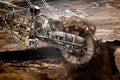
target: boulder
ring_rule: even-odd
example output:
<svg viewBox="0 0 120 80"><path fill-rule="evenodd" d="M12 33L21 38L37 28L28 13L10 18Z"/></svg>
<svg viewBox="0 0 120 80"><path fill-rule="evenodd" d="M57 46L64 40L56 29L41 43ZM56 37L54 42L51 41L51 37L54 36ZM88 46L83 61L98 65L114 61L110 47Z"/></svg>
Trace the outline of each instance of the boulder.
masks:
<svg viewBox="0 0 120 80"><path fill-rule="evenodd" d="M120 48L117 48L114 54L115 58L115 60L116 66L120 73Z"/></svg>

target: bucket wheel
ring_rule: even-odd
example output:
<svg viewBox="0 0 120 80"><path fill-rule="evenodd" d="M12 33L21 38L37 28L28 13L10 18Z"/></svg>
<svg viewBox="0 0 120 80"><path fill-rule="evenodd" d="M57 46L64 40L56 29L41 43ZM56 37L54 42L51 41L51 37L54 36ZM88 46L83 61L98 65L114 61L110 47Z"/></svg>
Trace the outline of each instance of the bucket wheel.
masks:
<svg viewBox="0 0 120 80"><path fill-rule="evenodd" d="M84 38L84 41L81 43L79 43L83 45L77 48L73 47L73 51L72 52L68 52L65 50L61 50L61 53L63 57L64 57L67 62L74 64L81 65L87 63L91 60L94 55L95 44L93 43L95 42L93 38L93 36L95 32L95 26L92 25L88 23L83 20L82 20L79 18L75 19L75 21L71 18L72 19L67 20L65 24L66 25L68 26L64 28L64 31L68 33L73 34L82 38ZM81 22L85 24L83 25L82 26L82 27L78 25L75 24L80 24L81 26ZM80 23L79 21L76 21L77 20L80 19ZM90 27L92 26L93 28Z"/></svg>
<svg viewBox="0 0 120 80"><path fill-rule="evenodd" d="M77 51L74 52L74 51L70 53L71 52L67 53L69 52L66 52L66 50L61 50L61 53L62 55L65 59L67 61L70 63L74 64L78 64L79 65L84 64L90 61L92 58L94 54L94 42L91 36L86 36L85 41L83 44L86 44L79 48L79 51L75 52Z"/></svg>

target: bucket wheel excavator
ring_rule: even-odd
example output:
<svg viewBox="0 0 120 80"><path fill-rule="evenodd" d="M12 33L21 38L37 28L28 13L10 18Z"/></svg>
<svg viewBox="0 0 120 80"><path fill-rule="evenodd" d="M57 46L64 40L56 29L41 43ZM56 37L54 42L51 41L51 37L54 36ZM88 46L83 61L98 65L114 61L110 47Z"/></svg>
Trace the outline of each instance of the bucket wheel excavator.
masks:
<svg viewBox="0 0 120 80"><path fill-rule="evenodd" d="M6 4L6 6L4 6L4 8L1 8L0 19L3 20L2 24L4 24L3 27L8 29L8 33L10 29L12 33L12 34L17 37L21 39L20 40L26 44L26 41L28 45L30 43L34 44L35 39L40 40L46 42L52 46L61 50L61 54L65 59L67 61L73 64L76 64L81 65L87 63L93 58L95 49L95 41L94 36L96 29L96 28L95 24L87 20L76 16L72 16L69 18L62 21L63 20L57 20L46 18L42 19L44 20L38 19L40 16L38 17L39 8L37 6L37 8L33 6L31 7L30 12L32 13L32 17L30 13L30 18L27 13L27 16L24 14L29 12L23 12L27 10L11 5L15 9L11 9L11 7L8 7L8 4L4 3L1 2L0 4ZM21 10L25 10L24 11L21 12ZM6 7L7 10L5 10L5 7ZM37 24L37 29L36 27ZM3 14L4 12L4 16ZM31 46L30 44L29 46ZM18 10L15 10L16 9ZM48 25L45 25L46 24ZM31 42L32 41L34 42Z"/></svg>
<svg viewBox="0 0 120 80"><path fill-rule="evenodd" d="M66 59L65 60L73 64L77 64L79 65L87 63L91 60L94 55L96 38L94 35L96 30L96 25L90 21L81 18L76 16L73 16L67 19L63 22L58 22L56 21L54 22L58 24L53 26L56 26L57 30L58 31L54 31L57 38L55 39L57 39L59 43L58 44L61 51L62 56ZM55 23L51 24L52 25Z"/></svg>

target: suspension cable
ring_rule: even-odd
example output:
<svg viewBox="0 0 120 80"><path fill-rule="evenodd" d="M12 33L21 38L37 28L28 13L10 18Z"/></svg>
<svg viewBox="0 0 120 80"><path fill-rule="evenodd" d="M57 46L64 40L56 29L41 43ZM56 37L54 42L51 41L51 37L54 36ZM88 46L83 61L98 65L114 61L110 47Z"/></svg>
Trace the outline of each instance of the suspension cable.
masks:
<svg viewBox="0 0 120 80"><path fill-rule="evenodd" d="M51 13L52 11L51 7L47 4L48 3L44 1L46 0L42 0L43 4L47 7L45 8L49 8L48 9Z"/></svg>
<svg viewBox="0 0 120 80"><path fill-rule="evenodd" d="M31 0L26 0L30 7L34 6L33 5L30 1Z"/></svg>
<svg viewBox="0 0 120 80"><path fill-rule="evenodd" d="M47 0L42 0L43 4L48 8L49 12L53 13L55 17L58 16L56 12L55 12L53 8L51 8L47 2L45 1Z"/></svg>

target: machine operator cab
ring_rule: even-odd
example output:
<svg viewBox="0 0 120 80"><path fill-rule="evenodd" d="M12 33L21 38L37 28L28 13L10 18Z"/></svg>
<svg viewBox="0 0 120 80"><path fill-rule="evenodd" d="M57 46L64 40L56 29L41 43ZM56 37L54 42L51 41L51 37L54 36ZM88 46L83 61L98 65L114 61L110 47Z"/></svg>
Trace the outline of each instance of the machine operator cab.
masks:
<svg viewBox="0 0 120 80"><path fill-rule="evenodd" d="M37 15L40 13L40 7L38 6L31 6L30 8L30 12L31 14L36 16Z"/></svg>

